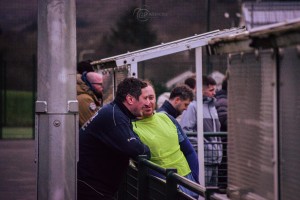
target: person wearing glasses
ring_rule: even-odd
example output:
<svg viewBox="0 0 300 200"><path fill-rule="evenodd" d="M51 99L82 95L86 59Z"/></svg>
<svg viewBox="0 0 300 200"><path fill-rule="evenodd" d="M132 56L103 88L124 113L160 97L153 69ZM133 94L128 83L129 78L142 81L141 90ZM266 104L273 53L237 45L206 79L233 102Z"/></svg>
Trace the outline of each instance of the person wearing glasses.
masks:
<svg viewBox="0 0 300 200"><path fill-rule="evenodd" d="M81 74L77 74L77 84L76 88L77 92L77 97L79 108L79 127L82 127L84 124L86 122L102 107L103 103L103 79L102 74L101 74L94 72L84 72Z"/></svg>

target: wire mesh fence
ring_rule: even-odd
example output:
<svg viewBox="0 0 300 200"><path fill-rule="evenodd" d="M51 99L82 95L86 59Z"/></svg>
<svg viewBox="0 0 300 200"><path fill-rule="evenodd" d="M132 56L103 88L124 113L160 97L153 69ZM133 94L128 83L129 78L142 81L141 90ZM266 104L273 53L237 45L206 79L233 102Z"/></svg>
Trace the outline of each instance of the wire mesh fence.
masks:
<svg viewBox="0 0 300 200"><path fill-rule="evenodd" d="M220 192L226 192L227 184L227 164L228 166L227 159L227 132L219 132L215 133L209 132L204 132L204 154L205 176L205 185L208 186L218 187ZM197 133L195 132L186 133L195 150L198 152L198 148Z"/></svg>

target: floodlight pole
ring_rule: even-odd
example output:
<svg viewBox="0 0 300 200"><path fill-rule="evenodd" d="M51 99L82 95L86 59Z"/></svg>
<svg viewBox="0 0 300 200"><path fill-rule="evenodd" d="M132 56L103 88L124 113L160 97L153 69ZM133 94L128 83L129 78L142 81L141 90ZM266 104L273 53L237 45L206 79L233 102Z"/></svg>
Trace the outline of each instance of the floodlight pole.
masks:
<svg viewBox="0 0 300 200"><path fill-rule="evenodd" d="M78 154L77 146L78 124L78 104L76 98L76 21L75 0L38 0L38 64L37 73L38 77L37 86L37 100L35 106L36 111L35 128L36 138L37 184L37 199L42 200L76 200L76 169Z"/></svg>

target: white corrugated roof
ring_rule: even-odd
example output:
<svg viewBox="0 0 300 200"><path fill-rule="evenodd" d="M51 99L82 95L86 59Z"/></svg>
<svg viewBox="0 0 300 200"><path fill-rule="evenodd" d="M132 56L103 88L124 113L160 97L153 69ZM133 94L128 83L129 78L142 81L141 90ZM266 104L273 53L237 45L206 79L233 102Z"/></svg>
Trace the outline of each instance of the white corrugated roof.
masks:
<svg viewBox="0 0 300 200"><path fill-rule="evenodd" d="M256 27L272 24L282 22L296 18L300 18L300 2L247 2L242 5L242 9L244 20L245 25L248 31Z"/></svg>

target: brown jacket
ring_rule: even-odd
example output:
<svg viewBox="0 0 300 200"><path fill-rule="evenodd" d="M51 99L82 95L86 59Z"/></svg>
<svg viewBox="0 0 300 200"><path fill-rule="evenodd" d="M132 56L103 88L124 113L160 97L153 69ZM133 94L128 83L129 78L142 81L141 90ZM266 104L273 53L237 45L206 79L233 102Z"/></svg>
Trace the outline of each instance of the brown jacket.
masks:
<svg viewBox="0 0 300 200"><path fill-rule="evenodd" d="M90 88L83 82L81 78L81 74L77 74L76 80L77 82L76 88L77 92L77 97L79 108L79 123L80 127L87 121L100 109L100 105L101 105L97 98Z"/></svg>

